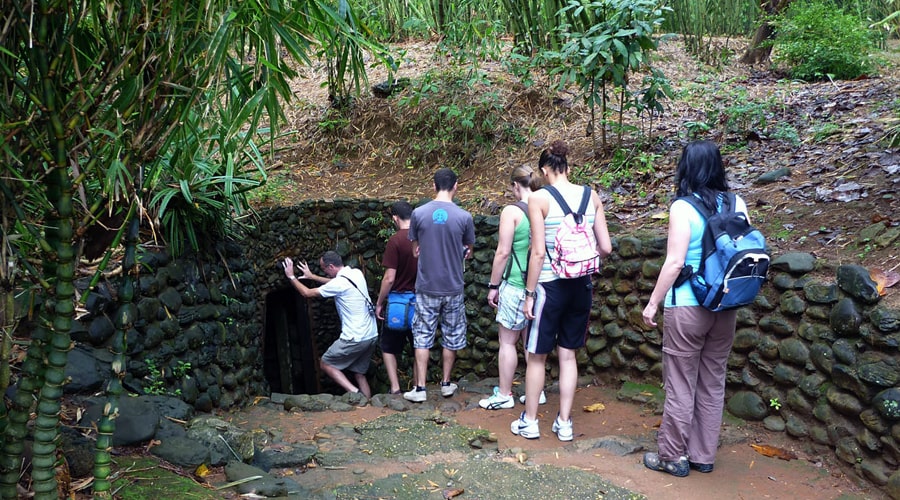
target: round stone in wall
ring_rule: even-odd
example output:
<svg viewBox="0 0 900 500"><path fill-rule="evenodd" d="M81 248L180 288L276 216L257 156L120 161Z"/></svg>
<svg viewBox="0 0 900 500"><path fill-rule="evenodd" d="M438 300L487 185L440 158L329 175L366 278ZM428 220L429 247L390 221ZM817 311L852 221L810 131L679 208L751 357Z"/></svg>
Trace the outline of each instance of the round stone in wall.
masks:
<svg viewBox="0 0 900 500"><path fill-rule="evenodd" d="M763 420L768 414L768 409L762 398L758 394L748 391L739 391L729 398L726 405L727 410L733 415L739 418L755 421Z"/></svg>

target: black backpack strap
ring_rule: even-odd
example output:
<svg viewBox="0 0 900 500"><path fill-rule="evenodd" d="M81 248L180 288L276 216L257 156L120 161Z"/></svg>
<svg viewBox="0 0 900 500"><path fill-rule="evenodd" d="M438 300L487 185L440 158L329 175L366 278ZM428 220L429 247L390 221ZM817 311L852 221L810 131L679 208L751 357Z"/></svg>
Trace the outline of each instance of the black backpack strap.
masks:
<svg viewBox="0 0 900 500"><path fill-rule="evenodd" d="M711 215L702 200L692 194L678 198L688 203L706 220Z"/></svg>
<svg viewBox="0 0 900 500"><path fill-rule="evenodd" d="M722 208L721 213L731 213L736 212L736 197L734 193L730 191L722 193L723 197Z"/></svg>
<svg viewBox="0 0 900 500"><path fill-rule="evenodd" d="M582 200L578 211L576 215L585 215L587 210L587 206L591 199L591 191L588 186L584 186L584 192Z"/></svg>
<svg viewBox="0 0 900 500"><path fill-rule="evenodd" d="M687 202L691 205L706 219L715 213L728 213L736 211L736 195L731 191L718 192L722 197L721 210L717 210L711 213L700 198L693 195L685 196L678 198Z"/></svg>
<svg viewBox="0 0 900 500"><path fill-rule="evenodd" d="M347 276L346 275L342 275L343 278L347 279L347 280L364 298L367 304L372 305L370 298Z"/></svg>
<svg viewBox="0 0 900 500"><path fill-rule="evenodd" d="M563 212L564 217L569 214L574 212L572 211L559 191L555 187L551 185L543 186L543 189L547 190L555 199L560 206Z"/></svg>

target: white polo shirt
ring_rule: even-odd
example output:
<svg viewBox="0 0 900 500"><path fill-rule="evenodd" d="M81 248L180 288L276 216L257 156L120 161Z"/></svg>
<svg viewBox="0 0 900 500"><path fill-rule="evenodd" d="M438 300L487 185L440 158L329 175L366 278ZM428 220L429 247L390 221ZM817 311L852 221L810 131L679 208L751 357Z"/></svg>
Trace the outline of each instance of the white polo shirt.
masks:
<svg viewBox="0 0 900 500"><path fill-rule="evenodd" d="M318 288L320 295L325 298L334 297L342 327L340 339L350 342L358 342L377 337L377 328L374 315L369 314L368 304L369 296L365 278L362 271L344 265L333 279ZM352 280L356 288L349 282Z"/></svg>

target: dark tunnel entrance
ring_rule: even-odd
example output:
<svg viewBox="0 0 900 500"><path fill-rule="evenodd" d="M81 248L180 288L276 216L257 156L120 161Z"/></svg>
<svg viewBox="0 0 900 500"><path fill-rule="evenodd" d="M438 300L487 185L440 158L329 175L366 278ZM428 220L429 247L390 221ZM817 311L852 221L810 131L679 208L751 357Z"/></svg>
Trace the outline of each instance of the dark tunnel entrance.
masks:
<svg viewBox="0 0 900 500"><path fill-rule="evenodd" d="M272 391L289 394L315 394L320 392L317 359L318 358L310 329L309 315L306 300L294 290L290 288L271 292L266 296L263 368L265 377Z"/></svg>

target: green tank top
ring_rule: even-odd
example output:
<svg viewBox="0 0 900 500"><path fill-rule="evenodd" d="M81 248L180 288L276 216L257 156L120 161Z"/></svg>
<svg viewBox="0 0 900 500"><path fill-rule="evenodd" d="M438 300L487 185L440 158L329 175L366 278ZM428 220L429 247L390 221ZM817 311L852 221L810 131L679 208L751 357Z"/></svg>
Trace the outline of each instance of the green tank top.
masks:
<svg viewBox="0 0 900 500"><path fill-rule="evenodd" d="M510 257L507 264L506 276L506 281L511 285L520 288L525 288L525 278L524 274L528 264L528 252L530 245L530 223L527 215L523 214L522 218L515 228Z"/></svg>

